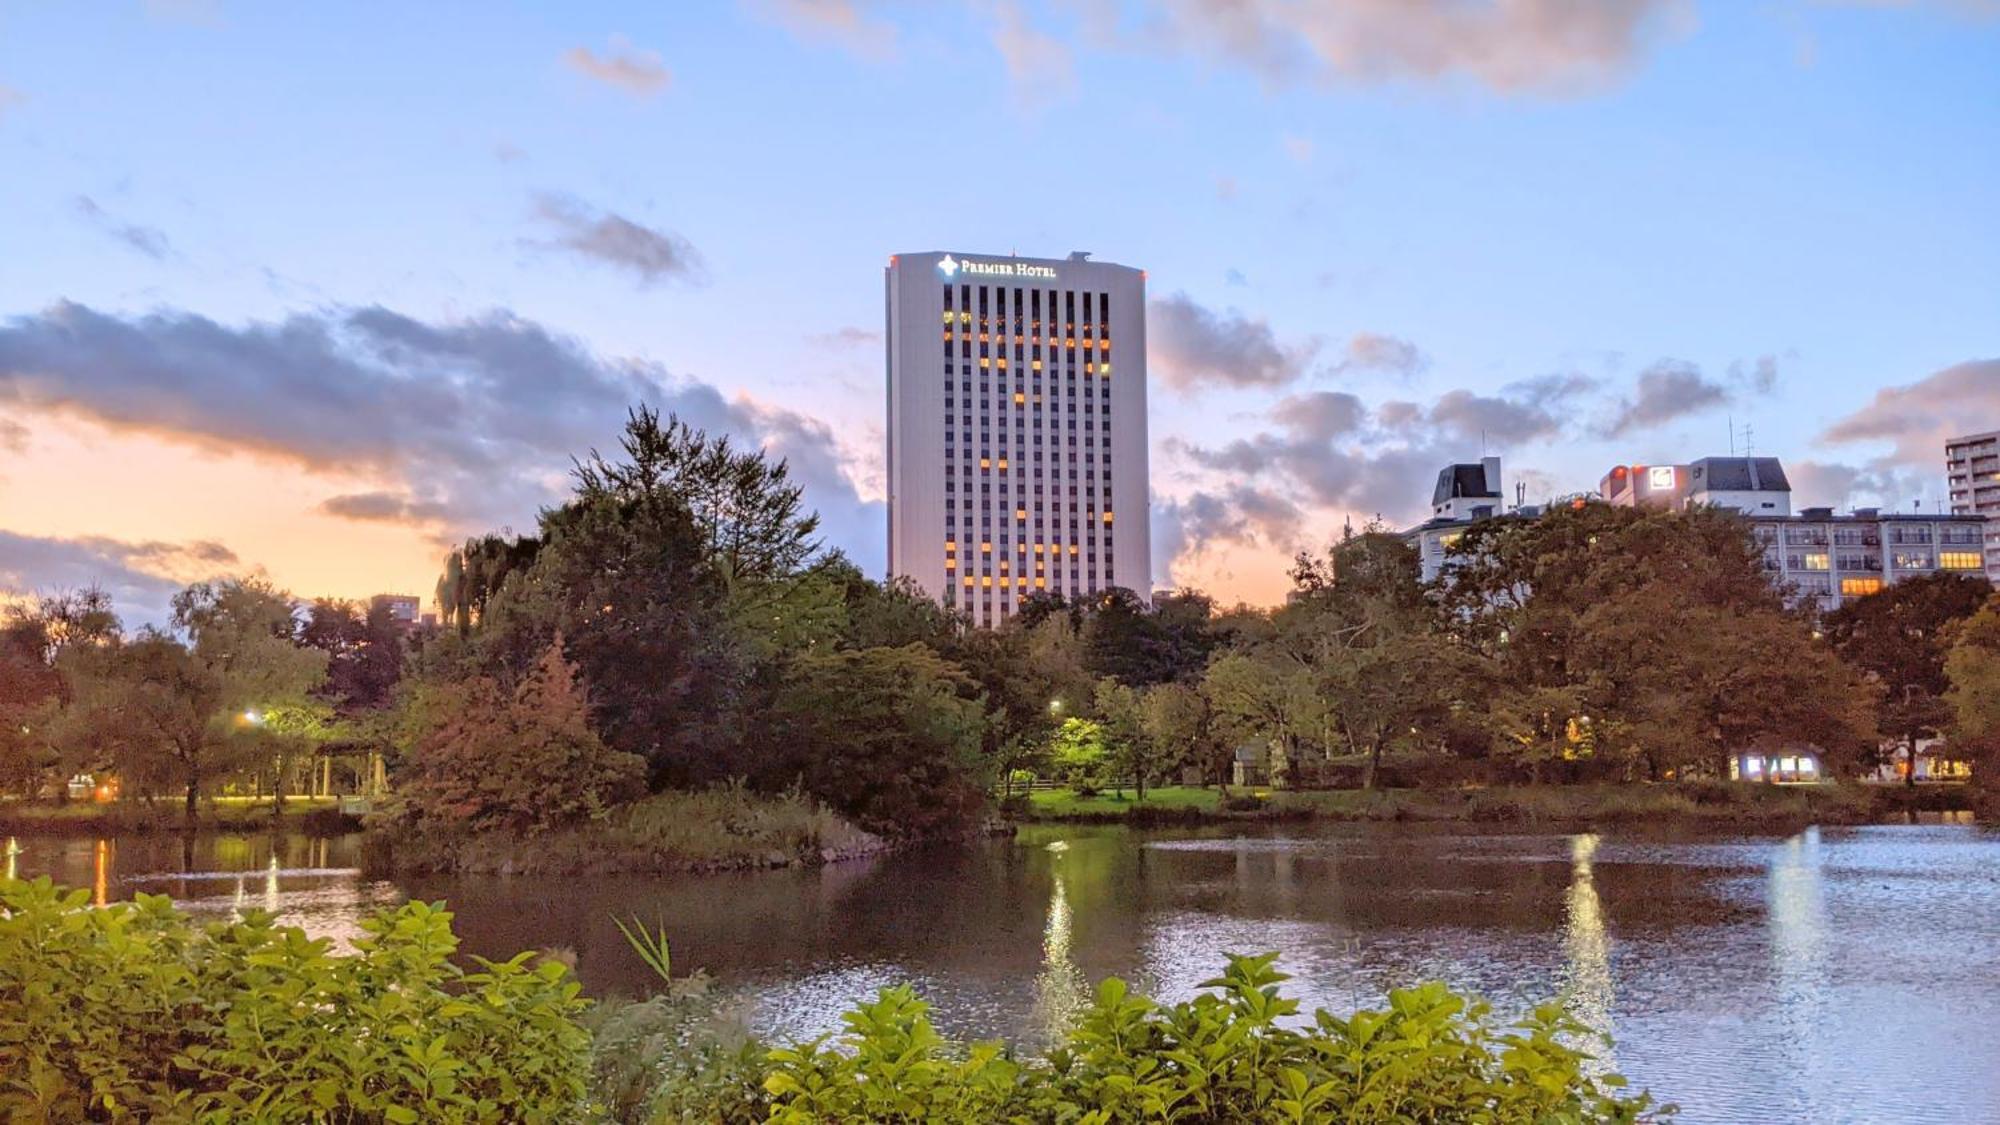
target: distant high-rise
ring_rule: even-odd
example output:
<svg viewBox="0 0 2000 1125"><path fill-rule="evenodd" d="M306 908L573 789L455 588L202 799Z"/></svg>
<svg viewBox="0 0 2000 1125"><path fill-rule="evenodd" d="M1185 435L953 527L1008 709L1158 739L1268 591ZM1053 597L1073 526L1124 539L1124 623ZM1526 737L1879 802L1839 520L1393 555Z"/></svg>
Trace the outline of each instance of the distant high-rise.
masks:
<svg viewBox="0 0 2000 1125"><path fill-rule="evenodd" d="M1988 578L2000 585L2000 430L1949 439L1946 444L1947 475L1951 509L1954 514L1979 515L1986 518L1985 552Z"/></svg>
<svg viewBox="0 0 2000 1125"><path fill-rule="evenodd" d="M1088 259L1083 253L1058 260L932 252L892 256L886 272L887 419L890 575L912 578L925 592L981 624L996 624L1039 590L1075 596L1115 587L1150 590L1144 272Z"/></svg>

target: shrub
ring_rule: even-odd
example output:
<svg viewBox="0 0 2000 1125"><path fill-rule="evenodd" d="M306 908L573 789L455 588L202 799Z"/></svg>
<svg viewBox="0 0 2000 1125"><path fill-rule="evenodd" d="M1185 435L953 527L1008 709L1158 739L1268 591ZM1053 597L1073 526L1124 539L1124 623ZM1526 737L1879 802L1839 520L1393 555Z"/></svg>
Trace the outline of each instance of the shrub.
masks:
<svg viewBox="0 0 2000 1125"><path fill-rule="evenodd" d="M1229 958L1228 969L1194 1000L1167 1007L1130 994L1120 980L1106 980L1068 1039L1042 1059L1021 1060L996 1042L953 1050L928 1023L927 1006L906 987L889 989L843 1018L848 1030L831 1047L825 1038L770 1054L771 1121L784 1123L1054 1121L1304 1122L1635 1122L1655 1113L1648 1095L1625 1096L1615 1075L1594 1079L1584 1067L1591 1056L1569 1044L1588 1032L1555 1004L1544 1005L1509 1027L1494 1027L1485 1005L1463 999L1437 983L1391 992L1387 1011L1361 1011L1345 1020L1320 1010L1299 1030L1281 1024L1297 1014L1298 1002L1281 997L1274 955Z"/></svg>
<svg viewBox="0 0 2000 1125"><path fill-rule="evenodd" d="M45 879L0 882L0 1119L19 1122L84 1120L426 1122L506 1119L551 1122L576 1120L588 1094L589 1036L575 1021L585 1004L565 966L523 955L464 971L456 967L449 912L417 901L366 919L351 956L253 910L237 921L197 926L159 895L92 910L87 892L61 890Z"/></svg>
<svg viewBox="0 0 2000 1125"><path fill-rule="evenodd" d="M496 831L470 834L411 831L407 824L384 821L370 841L377 846L372 863L402 871L497 872L544 875L616 872L678 872L808 865L873 853L884 847L882 839L865 832L814 799L798 793L762 794L735 782L696 792L665 792L617 806L601 820L529 834Z"/></svg>
<svg viewBox="0 0 2000 1125"><path fill-rule="evenodd" d="M431 687L415 706L421 728L410 766L398 780L399 805L390 818L407 826L453 830L544 829L603 816L610 807L643 793L645 764L638 756L609 749L590 726L586 702L573 665L563 658L559 639L547 649L529 674L510 692L494 679L480 677Z"/></svg>

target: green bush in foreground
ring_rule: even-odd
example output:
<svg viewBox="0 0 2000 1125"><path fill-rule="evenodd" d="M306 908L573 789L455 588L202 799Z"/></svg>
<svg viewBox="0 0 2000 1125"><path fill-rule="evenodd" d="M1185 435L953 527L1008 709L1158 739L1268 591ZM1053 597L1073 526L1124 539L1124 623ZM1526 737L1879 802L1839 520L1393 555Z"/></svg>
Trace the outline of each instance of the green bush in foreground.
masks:
<svg viewBox="0 0 2000 1125"><path fill-rule="evenodd" d="M848 1031L831 1047L826 1039L771 1053L765 1087L772 1097L771 1121L784 1123L937 1122L1443 1122L1519 1123L1640 1121L1657 1114L1648 1095L1624 1095L1618 1076L1593 1077L1585 1069L1591 1056L1570 1044L1590 1033L1555 1004L1544 1005L1510 1027L1495 1028L1486 1008L1435 983L1391 993L1388 1011L1361 1011L1346 1019L1319 1010L1302 1029L1280 1025L1299 1005L1279 994L1274 954L1230 958L1227 970L1193 1001L1167 1006L1130 994L1122 981L1108 979L1068 1039L1042 1058L1022 1061L994 1042L954 1051L931 1028L924 1003L907 988L890 989L844 1017Z"/></svg>
<svg viewBox="0 0 2000 1125"><path fill-rule="evenodd" d="M1122 982L1108 979L1065 1040L1042 1056L1025 1057L996 1042L960 1047L943 1041L909 987L891 988L844 1016L845 1034L769 1051L743 1033L700 977L675 978L652 1000L591 1007L563 965L519 956L467 972L455 967L449 913L419 902L369 918L351 956L259 913L199 927L157 895L99 909L44 880L0 882L0 1120L11 1122L587 1122L860 1123L1381 1122L1552 1123L1635 1122L1671 1112L1589 1070L1588 1031L1552 1003L1505 1027L1439 983L1391 992L1388 1010L1298 1020L1298 1003L1280 995L1274 954L1237 958L1194 1000L1169 1006L1132 996ZM664 938L636 927L627 937L664 979L669 965Z"/></svg>
<svg viewBox="0 0 2000 1125"><path fill-rule="evenodd" d="M86 894L38 881L0 881L0 1120L23 1123L104 1120L163 1122L338 1122L576 1121L587 1102L591 1039L575 1020L586 1005L564 965L532 962L528 953L465 973L449 959L457 946L447 911L418 902L369 918L351 956L254 911L239 920L197 926L160 895L92 910Z"/></svg>

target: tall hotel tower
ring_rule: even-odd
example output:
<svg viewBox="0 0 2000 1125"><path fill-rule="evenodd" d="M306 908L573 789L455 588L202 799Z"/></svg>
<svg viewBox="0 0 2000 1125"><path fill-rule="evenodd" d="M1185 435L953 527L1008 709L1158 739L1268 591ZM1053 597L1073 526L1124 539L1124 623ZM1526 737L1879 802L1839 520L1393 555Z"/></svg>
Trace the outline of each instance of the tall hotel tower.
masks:
<svg viewBox="0 0 2000 1125"><path fill-rule="evenodd" d="M1072 597L1122 585L1146 597L1150 582L1144 273L1138 269L1088 260L1081 252L1059 260L933 252L896 255L886 269L888 426L889 568L980 625L997 624L1035 592L1055 591Z"/></svg>

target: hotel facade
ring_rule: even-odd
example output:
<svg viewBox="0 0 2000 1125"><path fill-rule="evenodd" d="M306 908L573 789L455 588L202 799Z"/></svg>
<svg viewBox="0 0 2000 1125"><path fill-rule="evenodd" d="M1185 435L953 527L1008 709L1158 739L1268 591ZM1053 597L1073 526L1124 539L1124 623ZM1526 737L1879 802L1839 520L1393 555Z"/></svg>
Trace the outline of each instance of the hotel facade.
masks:
<svg viewBox="0 0 2000 1125"><path fill-rule="evenodd" d="M885 272L889 569L980 626L998 624L1036 592L1056 592L1072 598L1120 586L1145 594L1150 587L1144 273L1138 269L1090 260L1083 253L1055 260L931 251L893 256Z"/></svg>

